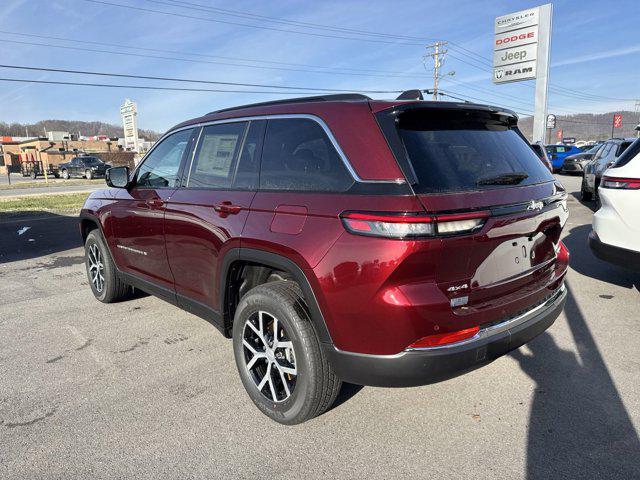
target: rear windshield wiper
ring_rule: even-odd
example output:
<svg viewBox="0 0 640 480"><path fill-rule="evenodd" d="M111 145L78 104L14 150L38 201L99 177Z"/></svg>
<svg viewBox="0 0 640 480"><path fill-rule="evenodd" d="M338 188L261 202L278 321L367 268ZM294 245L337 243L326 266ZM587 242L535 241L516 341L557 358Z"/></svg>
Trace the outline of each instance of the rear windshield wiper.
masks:
<svg viewBox="0 0 640 480"><path fill-rule="evenodd" d="M476 181L476 185L513 185L518 184L530 176L526 173L522 172L514 172L512 173L507 173L494 176L481 178Z"/></svg>

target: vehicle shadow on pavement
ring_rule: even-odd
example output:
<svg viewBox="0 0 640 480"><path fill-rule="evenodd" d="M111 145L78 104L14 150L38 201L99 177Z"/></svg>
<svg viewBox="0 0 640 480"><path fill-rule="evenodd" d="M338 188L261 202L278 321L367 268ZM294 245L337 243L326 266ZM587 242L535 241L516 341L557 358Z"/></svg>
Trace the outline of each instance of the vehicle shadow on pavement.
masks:
<svg viewBox="0 0 640 480"><path fill-rule="evenodd" d="M0 213L0 264L23 260L32 259L82 246L82 240L79 232L77 215L63 215L42 211L36 212L22 212Z"/></svg>
<svg viewBox="0 0 640 480"><path fill-rule="evenodd" d="M598 203L596 200L588 201L584 201L581 199L581 195L579 191L577 192L571 192L571 195L580 203L584 206L588 208L593 212L597 211L599 207Z"/></svg>
<svg viewBox="0 0 640 480"><path fill-rule="evenodd" d="M527 354L521 350L514 350L510 355L518 361L522 370L536 382L529 422L527 456L527 479L554 478L636 478L640 469L640 440L583 316L569 287L565 314L578 351L577 355L571 351L560 349L548 331L527 345L533 354Z"/></svg>
<svg viewBox="0 0 640 480"><path fill-rule="evenodd" d="M572 228L567 236L562 239L570 253L570 260L571 268L581 274L598 280L631 289L635 287L640 292L640 274L607 263L595 257L590 250L588 244L588 236L591 230L591 225L583 225Z"/></svg>

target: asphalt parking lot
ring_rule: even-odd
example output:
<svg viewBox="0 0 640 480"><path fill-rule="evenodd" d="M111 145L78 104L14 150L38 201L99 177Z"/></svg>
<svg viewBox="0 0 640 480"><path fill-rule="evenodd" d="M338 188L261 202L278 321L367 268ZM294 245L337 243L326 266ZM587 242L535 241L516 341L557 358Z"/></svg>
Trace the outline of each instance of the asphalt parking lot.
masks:
<svg viewBox="0 0 640 480"><path fill-rule="evenodd" d="M75 218L47 214L21 219L0 219L0 478L382 478L640 478L640 276L601 262L592 256L586 244L593 212L576 199L580 178L561 176L561 180L574 195L570 197L570 217L563 238L571 253L571 268L567 282L569 294L566 310L551 328L528 345L482 369L443 383L412 389L385 389L345 385L336 407L320 417L296 427L283 427L259 413L246 395L236 371L230 342L208 323L150 296L106 306L94 300L88 287Z"/></svg>

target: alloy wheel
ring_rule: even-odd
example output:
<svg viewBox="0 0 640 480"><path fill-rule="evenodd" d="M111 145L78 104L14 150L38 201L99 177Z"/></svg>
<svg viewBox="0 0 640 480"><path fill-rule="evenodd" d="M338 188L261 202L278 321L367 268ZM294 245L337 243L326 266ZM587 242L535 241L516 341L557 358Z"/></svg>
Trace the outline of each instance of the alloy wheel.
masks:
<svg viewBox="0 0 640 480"><path fill-rule="evenodd" d="M104 265L101 253L96 243L90 245L88 253L89 267L89 271L92 283L98 293L101 293L104 287Z"/></svg>
<svg viewBox="0 0 640 480"><path fill-rule="evenodd" d="M242 340L245 366L256 387L268 400L279 403L285 401L292 395L297 379L297 371L295 355L293 344L286 331L283 324L274 316L264 311L258 311L250 316L246 321L243 330Z"/></svg>

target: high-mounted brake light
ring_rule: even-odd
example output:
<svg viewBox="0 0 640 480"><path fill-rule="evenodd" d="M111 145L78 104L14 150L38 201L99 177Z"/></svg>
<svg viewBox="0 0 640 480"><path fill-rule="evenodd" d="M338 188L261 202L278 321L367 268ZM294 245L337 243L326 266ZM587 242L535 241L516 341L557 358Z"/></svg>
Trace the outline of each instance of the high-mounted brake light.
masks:
<svg viewBox="0 0 640 480"><path fill-rule="evenodd" d="M404 238L431 237L439 235L451 235L471 232L482 226L489 215L489 211L479 211L454 214L431 215L417 214L394 215L388 214L379 214L360 212L354 212L346 213L341 216L345 228L351 233L362 235L387 237L392 238Z"/></svg>
<svg viewBox="0 0 640 480"><path fill-rule="evenodd" d="M479 330L479 326L469 328L452 332L432 335L424 337L407 347L407 349L412 349L429 348L448 345L466 340L475 336Z"/></svg>
<svg viewBox="0 0 640 480"><path fill-rule="evenodd" d="M640 179L611 177L604 176L599 186L603 188L618 189L636 190L640 189Z"/></svg>

